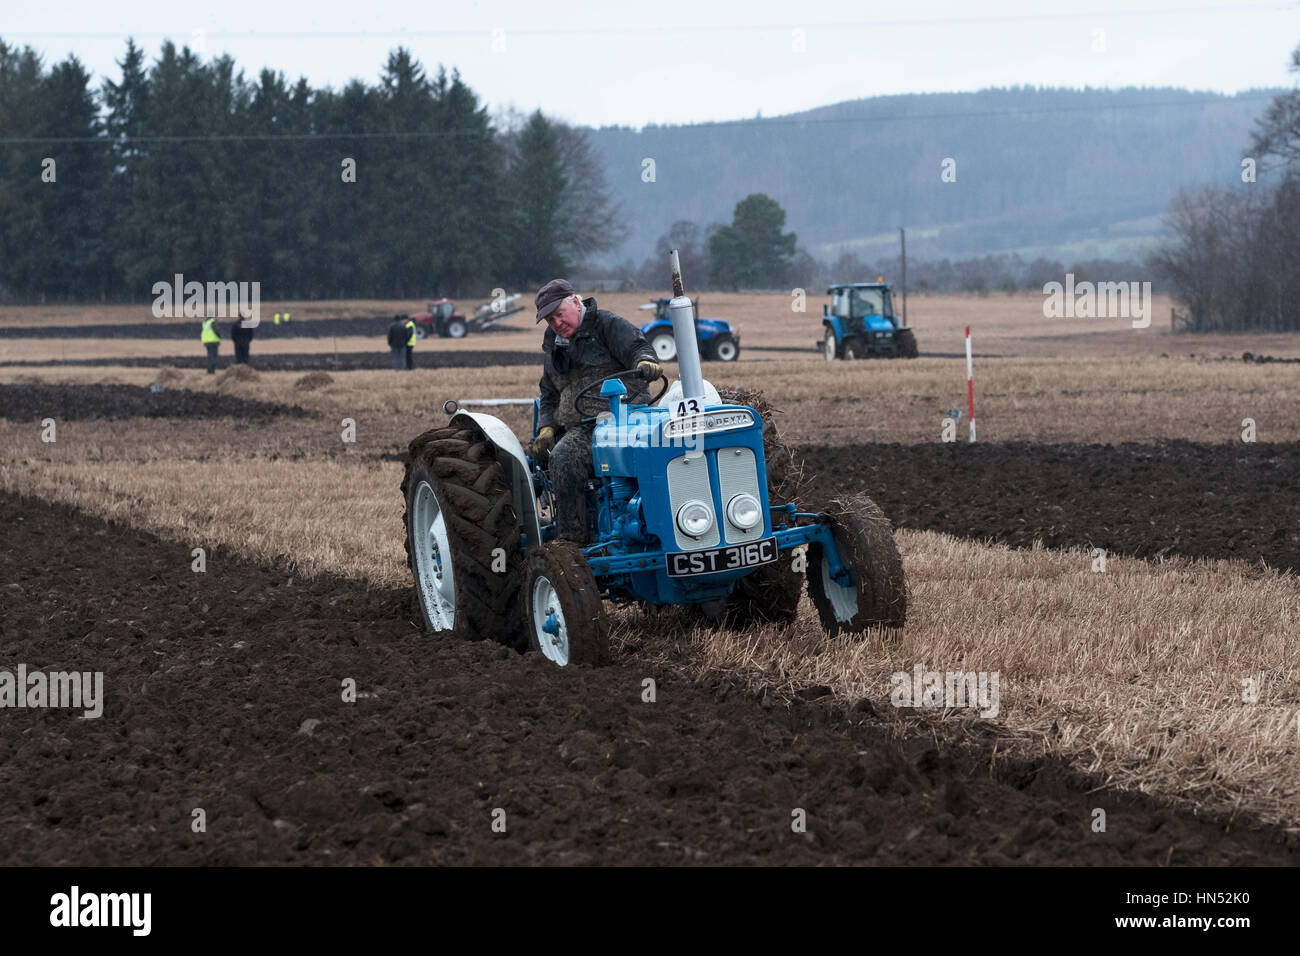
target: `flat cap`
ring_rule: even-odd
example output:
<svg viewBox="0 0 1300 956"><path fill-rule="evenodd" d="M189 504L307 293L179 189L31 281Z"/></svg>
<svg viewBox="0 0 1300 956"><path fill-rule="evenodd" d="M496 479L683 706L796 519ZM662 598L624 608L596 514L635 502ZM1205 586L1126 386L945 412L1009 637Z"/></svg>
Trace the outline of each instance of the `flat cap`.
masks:
<svg viewBox="0 0 1300 956"><path fill-rule="evenodd" d="M568 280L558 278L550 281L541 287L536 296L535 300L537 311L536 322L540 322L556 309L561 302L577 292Z"/></svg>

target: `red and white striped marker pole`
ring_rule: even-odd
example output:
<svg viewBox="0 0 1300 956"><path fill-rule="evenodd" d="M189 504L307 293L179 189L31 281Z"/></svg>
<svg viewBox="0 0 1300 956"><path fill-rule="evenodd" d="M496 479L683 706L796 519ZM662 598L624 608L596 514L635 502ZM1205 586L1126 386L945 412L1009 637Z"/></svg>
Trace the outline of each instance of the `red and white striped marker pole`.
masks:
<svg viewBox="0 0 1300 956"><path fill-rule="evenodd" d="M966 336L965 340L968 390L969 416L969 443L976 443L976 427L973 388L973 373L970 326L965 327Z"/></svg>

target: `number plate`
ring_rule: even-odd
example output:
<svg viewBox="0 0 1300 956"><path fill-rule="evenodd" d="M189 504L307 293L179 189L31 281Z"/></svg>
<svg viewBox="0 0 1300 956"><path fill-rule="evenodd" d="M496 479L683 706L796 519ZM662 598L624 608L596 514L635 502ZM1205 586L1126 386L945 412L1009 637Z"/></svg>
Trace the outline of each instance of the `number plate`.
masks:
<svg viewBox="0 0 1300 956"><path fill-rule="evenodd" d="M774 537L745 544L687 552L666 553L667 572L670 577L680 577L711 574L774 562L779 554Z"/></svg>

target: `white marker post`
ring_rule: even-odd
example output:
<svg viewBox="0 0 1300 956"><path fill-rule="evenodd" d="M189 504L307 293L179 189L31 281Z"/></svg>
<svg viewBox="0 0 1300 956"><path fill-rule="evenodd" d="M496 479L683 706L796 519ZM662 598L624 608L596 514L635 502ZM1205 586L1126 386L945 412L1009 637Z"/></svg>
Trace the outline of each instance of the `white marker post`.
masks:
<svg viewBox="0 0 1300 956"><path fill-rule="evenodd" d="M970 326L966 326L966 336L965 340L968 390L969 416L969 443L976 443L976 426L973 391L973 371Z"/></svg>

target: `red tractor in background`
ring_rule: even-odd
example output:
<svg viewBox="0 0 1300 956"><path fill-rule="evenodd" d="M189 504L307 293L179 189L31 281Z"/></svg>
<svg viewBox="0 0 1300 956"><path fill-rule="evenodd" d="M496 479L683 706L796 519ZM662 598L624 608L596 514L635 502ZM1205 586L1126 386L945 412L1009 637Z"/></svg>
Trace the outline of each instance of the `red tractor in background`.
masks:
<svg viewBox="0 0 1300 956"><path fill-rule="evenodd" d="M469 331L487 331L508 317L524 310L525 306L518 302L522 295L517 293L508 296L498 297L478 307L472 316L468 317L455 311L455 304L446 297L430 302L427 312L410 314L410 318L415 322L417 339L435 333L440 337L457 339L465 337Z"/></svg>

